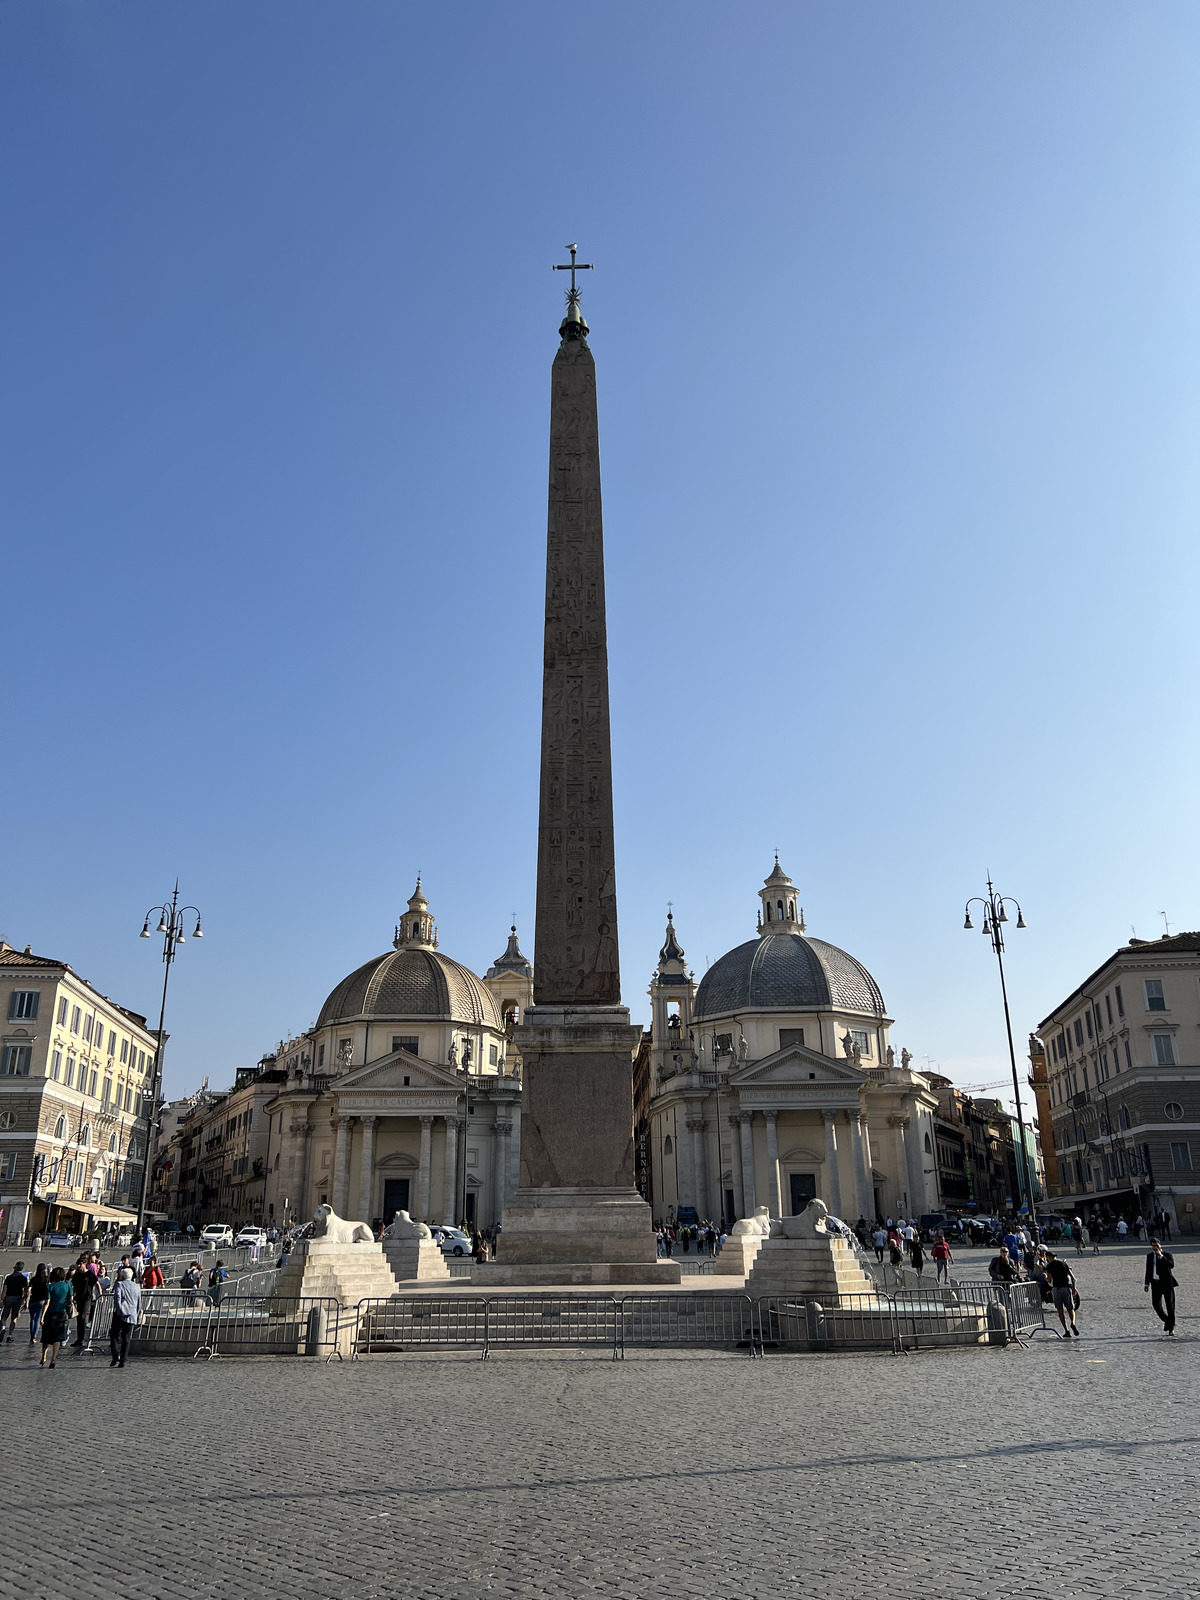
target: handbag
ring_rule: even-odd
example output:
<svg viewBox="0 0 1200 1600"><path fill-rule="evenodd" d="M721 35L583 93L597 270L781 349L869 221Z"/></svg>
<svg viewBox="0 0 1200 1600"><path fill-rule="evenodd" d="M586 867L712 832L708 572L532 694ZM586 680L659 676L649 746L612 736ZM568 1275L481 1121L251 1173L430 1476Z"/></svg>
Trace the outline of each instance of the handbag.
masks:
<svg viewBox="0 0 1200 1600"><path fill-rule="evenodd" d="M1081 1298L1078 1289L1074 1287L1073 1292L1073 1309L1078 1310L1081 1302Z"/></svg>

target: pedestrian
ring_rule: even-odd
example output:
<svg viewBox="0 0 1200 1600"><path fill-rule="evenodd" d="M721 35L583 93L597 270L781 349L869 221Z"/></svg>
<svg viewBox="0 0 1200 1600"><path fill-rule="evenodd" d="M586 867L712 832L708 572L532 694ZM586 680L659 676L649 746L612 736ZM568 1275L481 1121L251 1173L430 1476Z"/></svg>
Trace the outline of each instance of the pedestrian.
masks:
<svg viewBox="0 0 1200 1600"><path fill-rule="evenodd" d="M96 1293L96 1278L87 1265L86 1259L82 1256L70 1276L71 1292L75 1310L76 1329L75 1348L80 1351L88 1340Z"/></svg>
<svg viewBox="0 0 1200 1600"><path fill-rule="evenodd" d="M1164 1210L1162 1214L1162 1225L1164 1236L1169 1243L1171 1237L1172 1221L1170 1214Z"/></svg>
<svg viewBox="0 0 1200 1600"><path fill-rule="evenodd" d="M46 1302L49 1296L50 1276L48 1264L42 1261L37 1267L29 1286L28 1305L30 1320L30 1336L29 1342L32 1347L37 1341L41 1326L42 1318Z"/></svg>
<svg viewBox="0 0 1200 1600"><path fill-rule="evenodd" d="M903 1263L903 1252L900 1237L893 1228L887 1235L890 1260L890 1265L894 1268L900 1268Z"/></svg>
<svg viewBox="0 0 1200 1600"><path fill-rule="evenodd" d="M949 1265L953 1263L953 1258L950 1245L943 1234L939 1232L931 1249L931 1254L935 1262L936 1281L941 1282L943 1278L949 1283Z"/></svg>
<svg viewBox="0 0 1200 1600"><path fill-rule="evenodd" d="M28 1302L29 1280L24 1271L24 1262L18 1260L13 1271L3 1281L0 1305L0 1338L4 1338L7 1323L7 1341L11 1343L18 1318Z"/></svg>
<svg viewBox="0 0 1200 1600"><path fill-rule="evenodd" d="M1002 1242L1009 1255L1010 1259L1015 1263L1021 1262L1021 1251L1020 1240L1014 1226L1010 1226L1004 1234Z"/></svg>
<svg viewBox="0 0 1200 1600"><path fill-rule="evenodd" d="M1147 1226L1145 1216L1139 1213L1136 1223L1136 1229L1140 1241L1145 1243L1147 1236Z"/></svg>
<svg viewBox="0 0 1200 1600"><path fill-rule="evenodd" d="M41 1324L42 1353L39 1366L44 1368L47 1364L53 1369L56 1365L57 1354L68 1335L70 1318L73 1308L70 1282L63 1267L55 1267L50 1276L49 1292Z"/></svg>
<svg viewBox="0 0 1200 1600"><path fill-rule="evenodd" d="M1046 1275L1051 1286L1053 1303L1063 1330L1062 1338L1079 1337L1079 1331L1076 1321L1077 1290L1073 1272L1068 1263L1055 1256L1052 1252L1047 1252Z"/></svg>
<svg viewBox="0 0 1200 1600"><path fill-rule="evenodd" d="M1128 1230L1128 1225L1123 1215L1118 1220L1116 1227L1116 1231L1118 1242L1123 1242L1127 1236Z"/></svg>
<svg viewBox="0 0 1200 1600"><path fill-rule="evenodd" d="M924 1250L919 1235L914 1234L911 1244L910 1255L911 1266L919 1277L923 1276L924 1256Z"/></svg>
<svg viewBox="0 0 1200 1600"><path fill-rule="evenodd" d="M141 1288L128 1269L123 1269L117 1273L117 1280L113 1292L114 1299L110 1338L111 1361L109 1367L125 1367L131 1333L140 1320L141 1298Z"/></svg>
<svg viewBox="0 0 1200 1600"><path fill-rule="evenodd" d="M988 1269L989 1275L993 1282L1004 1283L1015 1281L1017 1274L1016 1269L1006 1249L1002 1248L989 1264Z"/></svg>
<svg viewBox="0 0 1200 1600"><path fill-rule="evenodd" d="M214 1306L220 1306L224 1292L224 1286L229 1276L222 1259L218 1259L209 1273L208 1280L208 1294L210 1303ZM117 1273L120 1281L121 1274Z"/></svg>
<svg viewBox="0 0 1200 1600"><path fill-rule="evenodd" d="M1146 1259L1144 1291L1151 1293L1154 1312L1162 1320L1164 1333L1173 1336L1175 1328L1175 1294L1177 1283L1174 1273L1174 1258L1172 1254L1163 1250L1161 1242L1155 1238Z"/></svg>
<svg viewBox="0 0 1200 1600"><path fill-rule="evenodd" d="M187 1307L194 1307L196 1302L196 1292L200 1285L202 1278L202 1271L199 1262L192 1262L184 1271L181 1276L180 1283L183 1294L183 1304Z"/></svg>
<svg viewBox="0 0 1200 1600"><path fill-rule="evenodd" d="M882 1263L889 1236L881 1223L875 1229L871 1237L876 1256L877 1262Z"/></svg>
<svg viewBox="0 0 1200 1600"><path fill-rule="evenodd" d="M164 1287L165 1281L161 1268L158 1264L156 1259L151 1259L147 1266L142 1279L142 1287L146 1289L160 1288Z"/></svg>
<svg viewBox="0 0 1200 1600"><path fill-rule="evenodd" d="M1075 1247L1077 1256L1083 1255L1084 1233L1082 1222L1080 1216L1076 1216L1071 1220L1070 1235Z"/></svg>

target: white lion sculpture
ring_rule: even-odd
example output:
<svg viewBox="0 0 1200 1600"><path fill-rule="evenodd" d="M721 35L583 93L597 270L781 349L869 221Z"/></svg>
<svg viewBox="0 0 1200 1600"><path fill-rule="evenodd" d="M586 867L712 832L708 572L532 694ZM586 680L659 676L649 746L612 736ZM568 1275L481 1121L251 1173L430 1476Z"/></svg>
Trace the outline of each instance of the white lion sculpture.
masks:
<svg viewBox="0 0 1200 1600"><path fill-rule="evenodd" d="M317 1207L313 1217L315 1235L330 1242L346 1244L362 1242L374 1243L374 1234L370 1227L362 1221L352 1221L338 1217L327 1203Z"/></svg>
<svg viewBox="0 0 1200 1600"><path fill-rule="evenodd" d="M772 1226L772 1236L794 1240L809 1238L823 1238L829 1235L830 1231L827 1225L828 1209L824 1202L813 1197L799 1215L776 1220Z"/></svg>
<svg viewBox="0 0 1200 1600"><path fill-rule="evenodd" d="M732 1235L736 1237L768 1237L771 1230L771 1221L768 1206L758 1206L753 1217L740 1219L733 1226Z"/></svg>
<svg viewBox="0 0 1200 1600"><path fill-rule="evenodd" d="M406 1210L398 1210L392 1221L384 1230L383 1235L384 1239L409 1240L415 1239L421 1241L433 1239L430 1228L424 1222L415 1222Z"/></svg>

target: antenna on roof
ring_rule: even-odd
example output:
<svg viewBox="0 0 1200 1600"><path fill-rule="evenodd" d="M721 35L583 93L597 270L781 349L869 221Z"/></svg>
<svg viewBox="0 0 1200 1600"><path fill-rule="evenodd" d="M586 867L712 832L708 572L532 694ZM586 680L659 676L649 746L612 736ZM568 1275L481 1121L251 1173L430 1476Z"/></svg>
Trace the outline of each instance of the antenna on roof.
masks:
<svg viewBox="0 0 1200 1600"><path fill-rule="evenodd" d="M1169 937L1171 932L1169 923L1166 912L1160 910L1159 915L1162 917L1167 936Z"/></svg>

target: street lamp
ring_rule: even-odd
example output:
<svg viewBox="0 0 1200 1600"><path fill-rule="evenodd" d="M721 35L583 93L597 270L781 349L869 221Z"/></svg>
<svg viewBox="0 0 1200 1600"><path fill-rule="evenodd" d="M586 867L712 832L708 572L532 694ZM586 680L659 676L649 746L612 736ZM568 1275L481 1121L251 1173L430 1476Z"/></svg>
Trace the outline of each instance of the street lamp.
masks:
<svg viewBox="0 0 1200 1600"><path fill-rule="evenodd" d="M150 938L150 917L158 913L158 922L155 932L163 935L163 953L164 973L159 1022L154 1058L146 1143L136 1225L138 1236L143 1232L157 1123L157 1113L164 1047L165 1010L171 966L181 944L185 942L184 919L188 913L195 913L195 923L191 938L203 938L200 910L190 905L181 907L178 902L179 888L177 879L171 900L148 910L139 938Z"/></svg>
<svg viewBox="0 0 1200 1600"><path fill-rule="evenodd" d="M1004 947L1002 925L1009 920L1006 906L1013 905L1017 913L1016 929L1024 930L1026 926L1020 905L1015 899L997 894L989 875L986 897L972 897L966 902L963 928L970 931L974 928L969 907L976 903L984 907L983 935L990 938L998 963L1017 1117L1020 1158L1016 1163L1019 1189L1023 1182L1029 1210L1030 1225L1035 1245L1041 1241L1036 1217L1033 1176L1029 1164L1029 1154L1025 1139L1019 1083L1003 963Z"/></svg>

